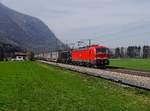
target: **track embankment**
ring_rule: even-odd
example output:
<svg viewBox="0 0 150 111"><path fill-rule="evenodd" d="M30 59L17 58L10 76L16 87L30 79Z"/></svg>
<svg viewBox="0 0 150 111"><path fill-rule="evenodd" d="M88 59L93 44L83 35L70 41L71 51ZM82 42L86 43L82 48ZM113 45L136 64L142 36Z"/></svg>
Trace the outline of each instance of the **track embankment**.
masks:
<svg viewBox="0 0 150 111"><path fill-rule="evenodd" d="M47 64L52 65L63 68L73 71L86 74L87 75L103 78L109 80L120 83L125 84L127 85L136 87L148 90L150 90L150 77L139 76L137 75L127 74L127 72L125 73L115 72L104 70L99 69L91 68L84 67L71 65L58 63L43 61L39 60L38 62L44 63Z"/></svg>

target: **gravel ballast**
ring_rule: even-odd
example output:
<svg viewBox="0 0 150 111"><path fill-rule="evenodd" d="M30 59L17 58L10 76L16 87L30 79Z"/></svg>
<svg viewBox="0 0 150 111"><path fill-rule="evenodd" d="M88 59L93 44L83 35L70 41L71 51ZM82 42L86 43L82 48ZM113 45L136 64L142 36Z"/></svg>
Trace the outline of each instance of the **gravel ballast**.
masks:
<svg viewBox="0 0 150 111"><path fill-rule="evenodd" d="M103 78L109 80L121 83L132 86L144 89L150 90L150 77L147 77L134 75L121 73L108 71L104 70L91 68L78 66L71 65L58 63L43 61L39 60L39 62L56 66L70 70L82 73L89 75Z"/></svg>

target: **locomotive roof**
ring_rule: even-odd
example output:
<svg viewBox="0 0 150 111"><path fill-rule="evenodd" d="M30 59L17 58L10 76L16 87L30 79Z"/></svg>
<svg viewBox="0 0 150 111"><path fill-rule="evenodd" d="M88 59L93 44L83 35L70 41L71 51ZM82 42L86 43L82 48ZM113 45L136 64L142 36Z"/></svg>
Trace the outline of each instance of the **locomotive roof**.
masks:
<svg viewBox="0 0 150 111"><path fill-rule="evenodd" d="M73 49L76 50L81 50L88 49L93 47L94 48L108 48L108 47L101 45L92 45L89 47L90 46L81 47L77 49Z"/></svg>
<svg viewBox="0 0 150 111"><path fill-rule="evenodd" d="M101 45L91 45L91 47L100 48L108 48L108 47Z"/></svg>

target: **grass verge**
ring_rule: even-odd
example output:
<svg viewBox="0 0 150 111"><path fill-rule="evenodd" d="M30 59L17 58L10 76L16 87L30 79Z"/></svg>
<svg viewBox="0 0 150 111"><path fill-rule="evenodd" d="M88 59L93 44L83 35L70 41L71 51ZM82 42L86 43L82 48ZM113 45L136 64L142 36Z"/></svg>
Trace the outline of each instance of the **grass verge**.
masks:
<svg viewBox="0 0 150 111"><path fill-rule="evenodd" d="M56 67L38 63L34 62L0 62L0 111L150 111L150 92L133 88L123 87L119 85L99 78L91 77L73 72L64 70Z"/></svg>
<svg viewBox="0 0 150 111"><path fill-rule="evenodd" d="M146 71L150 71L150 59L111 59L110 62L110 66L117 67L125 68L130 69L141 70Z"/></svg>

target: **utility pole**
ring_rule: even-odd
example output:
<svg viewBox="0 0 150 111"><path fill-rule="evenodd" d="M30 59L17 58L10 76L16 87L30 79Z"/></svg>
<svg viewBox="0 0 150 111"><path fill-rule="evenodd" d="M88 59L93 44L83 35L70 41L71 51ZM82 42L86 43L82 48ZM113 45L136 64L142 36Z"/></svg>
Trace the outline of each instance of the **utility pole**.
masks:
<svg viewBox="0 0 150 111"><path fill-rule="evenodd" d="M91 39L89 39L89 48L91 45Z"/></svg>
<svg viewBox="0 0 150 111"><path fill-rule="evenodd" d="M55 51L57 51L57 39L56 37L56 42Z"/></svg>

